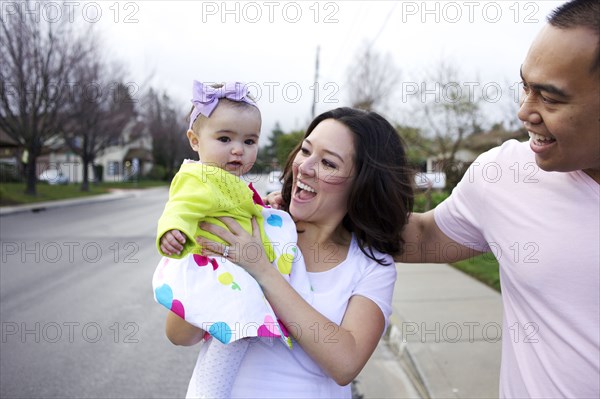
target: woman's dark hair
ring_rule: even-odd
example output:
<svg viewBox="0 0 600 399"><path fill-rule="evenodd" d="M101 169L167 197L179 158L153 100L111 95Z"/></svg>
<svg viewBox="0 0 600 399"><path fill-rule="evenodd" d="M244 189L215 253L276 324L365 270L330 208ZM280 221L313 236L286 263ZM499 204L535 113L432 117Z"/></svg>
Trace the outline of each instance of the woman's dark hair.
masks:
<svg viewBox="0 0 600 399"><path fill-rule="evenodd" d="M348 200L348 210L342 222L344 228L355 235L360 249L365 255L381 264L386 264L384 260L375 256L373 249L395 256L401 254L405 248L401 233L413 208L413 174L408 165L403 141L391 124L377 113L344 107L325 112L314 119L306 131L304 138L308 137L318 124L327 119L333 119L345 125L354 135L355 155L354 180ZM282 194L285 206L289 206L293 181L292 172L293 161L303 142L300 142L289 156L284 170Z"/></svg>

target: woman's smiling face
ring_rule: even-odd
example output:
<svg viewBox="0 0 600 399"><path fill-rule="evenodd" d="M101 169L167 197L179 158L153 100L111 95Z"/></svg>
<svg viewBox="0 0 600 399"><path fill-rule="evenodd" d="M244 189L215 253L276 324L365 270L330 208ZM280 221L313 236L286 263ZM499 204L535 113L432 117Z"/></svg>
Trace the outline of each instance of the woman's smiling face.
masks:
<svg viewBox="0 0 600 399"><path fill-rule="evenodd" d="M347 212L349 194L355 172L355 151L353 134L347 126L333 119L326 119L319 123L304 141L293 162L293 180L292 193L289 211L297 221L324 224L338 225Z"/></svg>

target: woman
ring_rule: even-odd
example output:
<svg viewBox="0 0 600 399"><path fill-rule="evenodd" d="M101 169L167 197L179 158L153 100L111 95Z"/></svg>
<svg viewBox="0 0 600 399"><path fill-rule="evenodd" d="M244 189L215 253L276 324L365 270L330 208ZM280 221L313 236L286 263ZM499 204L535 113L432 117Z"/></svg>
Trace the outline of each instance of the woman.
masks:
<svg viewBox="0 0 600 399"><path fill-rule="evenodd" d="M260 339L252 343L240 367L232 393L232 397L322 397L351 398L350 382L360 373L387 327L396 273L392 257L402 253L401 231L406 223L413 203L412 175L408 169L403 143L394 128L378 114L347 108L340 108L321 114L311 123L303 140L292 153L284 170L283 200L297 225L298 242L310 279L314 296L312 303L307 303L271 266L262 247L257 222L253 221L253 235L249 234L230 218L221 219L229 229L202 223L201 228L222 238L229 246L199 238L198 243L206 248L204 255L226 255L254 277L294 341L292 351L276 340L269 344ZM202 340L204 332L170 313L167 319L167 335L175 344L190 345ZM194 371L187 395L193 398L198 382ZM211 342L202 348L199 358L210 355Z"/></svg>

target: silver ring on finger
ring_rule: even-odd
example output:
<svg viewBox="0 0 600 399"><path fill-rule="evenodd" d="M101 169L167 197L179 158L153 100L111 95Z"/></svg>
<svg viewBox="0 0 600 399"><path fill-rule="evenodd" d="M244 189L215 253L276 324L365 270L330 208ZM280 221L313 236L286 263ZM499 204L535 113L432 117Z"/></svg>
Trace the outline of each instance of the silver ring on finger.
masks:
<svg viewBox="0 0 600 399"><path fill-rule="evenodd" d="M225 258L227 258L229 254L229 251L230 247L226 245L223 252L222 256Z"/></svg>

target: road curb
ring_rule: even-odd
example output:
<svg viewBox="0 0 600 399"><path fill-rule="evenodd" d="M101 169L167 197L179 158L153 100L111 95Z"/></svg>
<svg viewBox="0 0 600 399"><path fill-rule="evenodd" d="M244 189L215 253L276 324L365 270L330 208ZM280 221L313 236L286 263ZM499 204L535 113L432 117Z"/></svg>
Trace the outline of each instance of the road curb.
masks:
<svg viewBox="0 0 600 399"><path fill-rule="evenodd" d="M427 385L422 377L422 375L419 371L419 368L409 350L408 343L404 339L402 335L402 319L395 314L392 314L390 318L389 326L384 337L384 339L390 348L396 355L401 365L407 376L422 399L431 399Z"/></svg>
<svg viewBox="0 0 600 399"><path fill-rule="evenodd" d="M21 205L0 207L0 217L27 212L39 212L44 210L91 203L104 202L136 196L141 189L122 190L113 190L109 193L80 198L50 201Z"/></svg>

